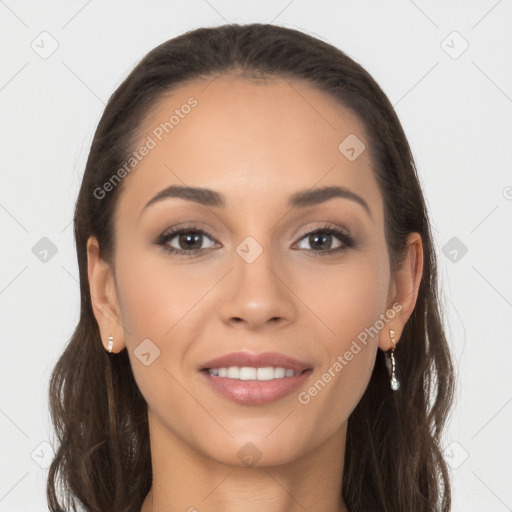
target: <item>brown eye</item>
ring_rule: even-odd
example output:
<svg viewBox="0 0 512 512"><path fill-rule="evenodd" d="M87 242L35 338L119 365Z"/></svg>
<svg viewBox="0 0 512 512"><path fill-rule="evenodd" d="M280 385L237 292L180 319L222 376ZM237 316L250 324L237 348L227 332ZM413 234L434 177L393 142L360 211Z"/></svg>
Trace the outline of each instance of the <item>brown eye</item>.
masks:
<svg viewBox="0 0 512 512"><path fill-rule="evenodd" d="M342 252L356 245L352 237L343 231L329 226L325 226L306 233L302 235L301 240L304 240L310 247L300 247L318 255L324 255ZM336 244L335 238L338 242L333 249L333 244Z"/></svg>
<svg viewBox="0 0 512 512"><path fill-rule="evenodd" d="M172 229L165 232L159 236L155 243L171 254L187 255L194 255L206 249L202 246L205 238L207 238L214 243L213 239L203 230L194 226L188 226L177 229ZM174 245L170 245L172 241Z"/></svg>

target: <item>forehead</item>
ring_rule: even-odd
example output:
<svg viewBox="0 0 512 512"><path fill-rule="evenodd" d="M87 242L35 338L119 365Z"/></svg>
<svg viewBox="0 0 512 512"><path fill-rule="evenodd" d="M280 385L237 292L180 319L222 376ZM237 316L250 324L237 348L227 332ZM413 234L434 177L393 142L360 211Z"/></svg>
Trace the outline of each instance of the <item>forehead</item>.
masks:
<svg viewBox="0 0 512 512"><path fill-rule="evenodd" d="M172 184L202 187L220 191L227 197L227 206L254 204L264 208L270 206L269 200L279 202L282 195L286 198L299 189L336 185L346 187L361 195L378 210L381 200L373 174L364 126L355 114L330 97L303 81L279 78L268 81L250 81L235 77L225 76L219 78L190 83L167 94L159 100L144 121L136 150L144 145L152 147L126 178L119 206L121 216L138 212L155 193ZM355 148L357 158L346 152L347 146Z"/></svg>

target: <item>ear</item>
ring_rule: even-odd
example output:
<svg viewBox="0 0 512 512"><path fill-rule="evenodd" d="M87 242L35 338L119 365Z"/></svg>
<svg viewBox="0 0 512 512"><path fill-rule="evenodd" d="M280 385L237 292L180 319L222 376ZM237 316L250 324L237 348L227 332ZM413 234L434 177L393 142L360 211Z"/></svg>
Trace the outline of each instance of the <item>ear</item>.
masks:
<svg viewBox="0 0 512 512"><path fill-rule="evenodd" d="M102 342L106 350L108 350L108 338L112 335L114 343L112 353L118 353L125 347L124 330L122 324L113 271L110 265L100 258L99 244L96 238L92 236L87 240L88 277L93 311L99 327Z"/></svg>
<svg viewBox="0 0 512 512"><path fill-rule="evenodd" d="M389 330L395 330L394 340L397 343L407 321L411 315L415 307L419 288L423 272L423 247L420 233L409 233L407 240L406 257L398 270L392 280L388 297L388 309L393 309L396 313L392 320L389 321L379 335L379 347L386 352L394 347Z"/></svg>

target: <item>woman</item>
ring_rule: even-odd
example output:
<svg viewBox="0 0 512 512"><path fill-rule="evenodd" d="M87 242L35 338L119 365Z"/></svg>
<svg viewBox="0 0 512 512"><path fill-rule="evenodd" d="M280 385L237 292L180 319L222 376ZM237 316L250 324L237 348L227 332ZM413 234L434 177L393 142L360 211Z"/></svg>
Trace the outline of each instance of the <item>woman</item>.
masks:
<svg viewBox="0 0 512 512"><path fill-rule="evenodd" d="M454 379L450 352L441 321L435 253L426 208L409 145L391 103L368 73L340 50L296 30L264 24L232 25L194 30L159 45L142 60L110 98L93 140L75 210L75 230L82 300L79 325L50 377L50 407L59 445L49 472L47 493L51 511L66 510L79 504L91 511L351 511L450 511L450 481L441 449L441 434L452 402ZM60 482L64 502L57 496Z"/></svg>

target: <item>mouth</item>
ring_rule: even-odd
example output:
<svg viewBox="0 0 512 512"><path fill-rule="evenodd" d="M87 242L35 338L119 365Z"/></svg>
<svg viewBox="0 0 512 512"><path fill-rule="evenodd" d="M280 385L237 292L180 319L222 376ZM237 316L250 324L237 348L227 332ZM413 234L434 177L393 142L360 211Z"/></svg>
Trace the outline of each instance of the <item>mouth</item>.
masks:
<svg viewBox="0 0 512 512"><path fill-rule="evenodd" d="M293 377L302 373L289 368L281 367L251 367L245 366L241 367L235 366L230 366L231 367L210 368L206 370L211 375L220 377L246 381L253 380L266 381L283 378Z"/></svg>
<svg viewBox="0 0 512 512"><path fill-rule="evenodd" d="M240 404L253 405L261 405L279 400L301 387L312 372L312 366L279 353L269 352L258 354L253 354L246 352L238 352L217 358L202 365L200 371L211 388L223 397Z"/></svg>

